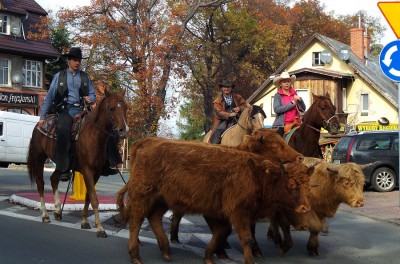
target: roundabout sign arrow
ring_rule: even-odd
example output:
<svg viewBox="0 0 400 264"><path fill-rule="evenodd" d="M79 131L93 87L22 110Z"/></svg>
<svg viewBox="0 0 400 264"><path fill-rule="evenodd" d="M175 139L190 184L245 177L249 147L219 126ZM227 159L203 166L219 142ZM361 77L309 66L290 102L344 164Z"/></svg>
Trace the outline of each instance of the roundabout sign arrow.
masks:
<svg viewBox="0 0 400 264"><path fill-rule="evenodd" d="M394 81L400 82L400 40L396 40L387 44L382 50L380 54L380 58L379 60L382 71L387 77Z"/></svg>

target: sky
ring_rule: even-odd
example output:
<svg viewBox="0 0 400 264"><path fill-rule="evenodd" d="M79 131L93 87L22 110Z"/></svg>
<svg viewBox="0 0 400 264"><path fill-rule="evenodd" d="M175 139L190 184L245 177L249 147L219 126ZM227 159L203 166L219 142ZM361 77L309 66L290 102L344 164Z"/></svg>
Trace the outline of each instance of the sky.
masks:
<svg viewBox="0 0 400 264"><path fill-rule="evenodd" d="M377 5L378 2L391 2L391 0L384 0L380 1L376 0L320 0L321 3L325 4L326 8L325 11L333 11L337 14L344 15L349 14L353 14L355 10L364 10L370 15L380 18L380 22L386 27L386 31L383 38L380 41L381 44L385 45L392 41L397 39L385 18L381 12ZM56 11L62 7L67 8L73 8L84 5L89 5L91 1L89 0L34 0L39 4L47 11L50 10ZM397 0L392 2L398 2Z"/></svg>

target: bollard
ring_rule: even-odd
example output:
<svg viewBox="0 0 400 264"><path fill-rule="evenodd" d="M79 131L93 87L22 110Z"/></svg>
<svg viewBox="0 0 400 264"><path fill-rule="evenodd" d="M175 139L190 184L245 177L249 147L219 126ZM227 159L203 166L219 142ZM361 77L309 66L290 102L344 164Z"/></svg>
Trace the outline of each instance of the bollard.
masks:
<svg viewBox="0 0 400 264"><path fill-rule="evenodd" d="M73 195L72 195L68 197L74 200L85 200L86 193L87 191L83 177L83 175L79 172L75 172L73 182L73 188L72 186Z"/></svg>

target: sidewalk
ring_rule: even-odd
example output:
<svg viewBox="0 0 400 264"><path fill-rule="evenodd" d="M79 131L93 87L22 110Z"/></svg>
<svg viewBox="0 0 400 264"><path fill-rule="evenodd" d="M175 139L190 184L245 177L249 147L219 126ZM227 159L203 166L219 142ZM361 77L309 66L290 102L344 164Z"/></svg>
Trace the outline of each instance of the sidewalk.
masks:
<svg viewBox="0 0 400 264"><path fill-rule="evenodd" d="M399 190L389 192L381 192L365 191L364 193L365 203L364 207L358 208L352 208L347 205L343 204L339 207L339 210L369 217L378 220L382 220L390 223L395 224L400 226L400 195Z"/></svg>

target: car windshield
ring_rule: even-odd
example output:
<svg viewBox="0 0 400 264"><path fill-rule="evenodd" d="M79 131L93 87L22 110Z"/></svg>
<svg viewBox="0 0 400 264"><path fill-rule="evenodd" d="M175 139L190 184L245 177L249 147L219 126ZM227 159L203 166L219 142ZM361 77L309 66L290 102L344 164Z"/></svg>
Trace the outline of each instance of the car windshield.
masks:
<svg viewBox="0 0 400 264"><path fill-rule="evenodd" d="M352 139L351 137L342 137L338 142L334 148L335 150L340 151L347 151L347 149Z"/></svg>

